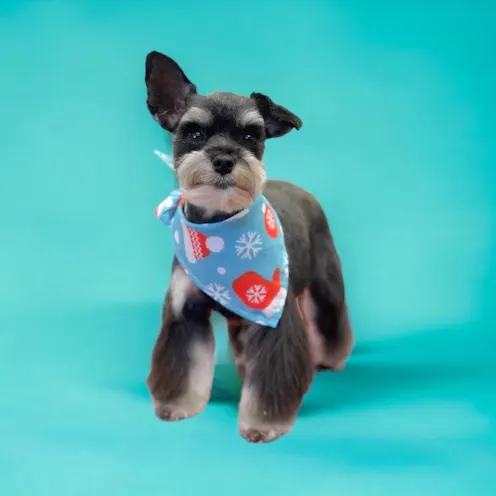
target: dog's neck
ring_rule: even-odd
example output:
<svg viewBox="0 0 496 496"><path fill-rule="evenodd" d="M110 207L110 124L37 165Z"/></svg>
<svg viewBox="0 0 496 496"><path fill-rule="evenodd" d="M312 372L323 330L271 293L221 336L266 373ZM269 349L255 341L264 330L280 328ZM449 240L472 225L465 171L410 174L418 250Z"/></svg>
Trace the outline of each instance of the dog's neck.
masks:
<svg viewBox="0 0 496 496"><path fill-rule="evenodd" d="M207 223L220 222L225 220L240 212L238 211L228 212L230 213L219 211L211 211L188 202L184 203L184 214L187 220L195 224L203 224Z"/></svg>

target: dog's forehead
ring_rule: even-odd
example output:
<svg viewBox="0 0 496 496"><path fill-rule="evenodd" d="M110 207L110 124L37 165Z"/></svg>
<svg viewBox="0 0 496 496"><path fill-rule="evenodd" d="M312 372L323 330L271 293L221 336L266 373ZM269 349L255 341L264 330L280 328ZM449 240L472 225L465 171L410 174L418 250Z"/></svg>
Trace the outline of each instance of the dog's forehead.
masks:
<svg viewBox="0 0 496 496"><path fill-rule="evenodd" d="M207 95L196 95L190 102L188 113L192 111L202 115L206 118L207 116L213 121L220 120L234 124L241 125L245 125L256 124L263 125L263 119L255 103L252 99L243 96L225 92L218 92Z"/></svg>

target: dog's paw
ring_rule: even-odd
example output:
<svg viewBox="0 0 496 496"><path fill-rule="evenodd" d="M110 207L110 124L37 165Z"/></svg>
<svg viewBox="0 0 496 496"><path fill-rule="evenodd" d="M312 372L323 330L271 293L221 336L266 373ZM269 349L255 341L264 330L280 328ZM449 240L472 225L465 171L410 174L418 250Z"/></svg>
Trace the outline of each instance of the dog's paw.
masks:
<svg viewBox="0 0 496 496"><path fill-rule="evenodd" d="M349 355L345 355L332 361L331 363L331 367L330 367L332 371L337 372L341 371L345 366Z"/></svg>
<svg viewBox="0 0 496 496"><path fill-rule="evenodd" d="M348 360L348 359L352 352L354 343L353 342L349 342L331 351L326 351L321 353L318 360L318 370L330 370L334 372L338 372L344 369Z"/></svg>
<svg viewBox="0 0 496 496"><path fill-rule="evenodd" d="M311 345L313 362L316 370L319 371L329 370L333 372L338 372L344 369L354 347L354 343L351 339L332 348L332 349L324 343L323 339L319 335L319 340L315 339L310 341Z"/></svg>
<svg viewBox="0 0 496 496"><path fill-rule="evenodd" d="M177 402L173 404L156 400L154 398L153 403L153 407L158 418L165 421L179 421L193 417L201 413L206 408L206 402L202 401L192 402L190 401L183 404Z"/></svg>
<svg viewBox="0 0 496 496"><path fill-rule="evenodd" d="M273 427L275 428L270 428L270 426L265 426L261 428L245 427L240 427L239 432L242 437L246 440L251 443L268 443L276 440L285 434L290 430L291 426L286 429L282 429L278 426Z"/></svg>
<svg viewBox="0 0 496 496"><path fill-rule="evenodd" d="M315 368L317 372L325 371L338 372L344 369L347 363L348 355L343 357L324 360L319 361L316 365Z"/></svg>
<svg viewBox="0 0 496 496"><path fill-rule="evenodd" d="M331 354L327 356L320 359L316 365L316 371L327 371L338 372L344 369L348 358L349 354L342 355L338 356L334 356Z"/></svg>
<svg viewBox="0 0 496 496"><path fill-rule="evenodd" d="M238 417L239 434L246 440L252 443L268 443L276 440L290 431L295 421L295 416L286 420L276 419L271 419L264 410L260 408L258 398L253 389L245 386L243 389L239 406Z"/></svg>

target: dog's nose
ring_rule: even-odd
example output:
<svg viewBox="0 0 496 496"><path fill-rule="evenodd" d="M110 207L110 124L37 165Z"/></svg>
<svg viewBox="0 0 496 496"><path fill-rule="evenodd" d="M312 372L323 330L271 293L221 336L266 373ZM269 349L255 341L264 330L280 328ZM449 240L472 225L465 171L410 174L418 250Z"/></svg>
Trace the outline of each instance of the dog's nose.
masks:
<svg viewBox="0 0 496 496"><path fill-rule="evenodd" d="M214 170L221 175L225 175L231 172L234 166L235 162L232 156L225 154L217 154L212 160Z"/></svg>

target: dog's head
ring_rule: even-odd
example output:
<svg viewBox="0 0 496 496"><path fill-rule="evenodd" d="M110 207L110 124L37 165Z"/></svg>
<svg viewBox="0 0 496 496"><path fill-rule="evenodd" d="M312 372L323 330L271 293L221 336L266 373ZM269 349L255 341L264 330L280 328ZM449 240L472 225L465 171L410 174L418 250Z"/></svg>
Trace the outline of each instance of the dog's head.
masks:
<svg viewBox="0 0 496 496"><path fill-rule="evenodd" d="M202 96L174 60L158 52L150 52L146 59L147 106L153 117L164 129L172 133L174 162L178 180L188 202L208 210L229 213L241 210L249 206L253 200L262 190L265 180L265 167L262 161L266 139L284 135L294 128L299 129L302 125L301 120L285 108L275 104L270 98L259 93L252 93L249 98L231 93L219 92Z"/></svg>

